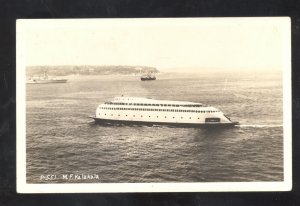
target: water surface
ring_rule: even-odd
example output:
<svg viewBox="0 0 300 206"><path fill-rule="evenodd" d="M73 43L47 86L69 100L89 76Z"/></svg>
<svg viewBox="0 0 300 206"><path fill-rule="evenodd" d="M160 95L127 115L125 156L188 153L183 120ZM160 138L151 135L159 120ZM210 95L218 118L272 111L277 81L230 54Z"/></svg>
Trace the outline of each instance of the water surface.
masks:
<svg viewBox="0 0 300 206"><path fill-rule="evenodd" d="M236 75L225 74L219 75L158 75L156 81L140 81L139 77L129 76L109 76L69 77L69 82L65 84L26 84L27 97L26 116L26 143L27 183L100 182L193 182L268 181L283 181L283 140L282 117L282 85L280 75L256 75L252 74ZM101 103L120 95L143 97L158 99L199 102L211 105L220 109L234 121L239 121L242 126L224 129L172 128L164 126L149 127L145 126L105 126L96 124L87 116L94 115L97 106ZM100 179L63 179L62 175L70 174L85 175L98 175ZM57 174L55 181L44 180L41 175Z"/></svg>

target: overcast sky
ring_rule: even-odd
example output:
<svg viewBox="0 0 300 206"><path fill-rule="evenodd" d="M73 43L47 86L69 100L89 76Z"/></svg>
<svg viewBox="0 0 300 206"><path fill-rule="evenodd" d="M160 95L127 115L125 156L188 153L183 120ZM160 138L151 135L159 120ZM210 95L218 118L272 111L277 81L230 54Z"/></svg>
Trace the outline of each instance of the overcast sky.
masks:
<svg viewBox="0 0 300 206"><path fill-rule="evenodd" d="M289 48L289 18L283 18L194 18L187 18L185 19L113 19L59 20L22 20L18 22L17 44L23 44L21 51L25 58L27 66L32 65L136 65L153 66L162 71L187 71L216 70L226 71L233 70L281 70L286 60L284 56Z"/></svg>

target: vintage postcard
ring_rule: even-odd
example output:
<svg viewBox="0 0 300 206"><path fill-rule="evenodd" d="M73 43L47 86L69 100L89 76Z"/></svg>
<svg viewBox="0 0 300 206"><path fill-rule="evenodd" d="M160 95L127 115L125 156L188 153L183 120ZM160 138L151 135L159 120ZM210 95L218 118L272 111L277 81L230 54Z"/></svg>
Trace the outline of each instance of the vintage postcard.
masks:
<svg viewBox="0 0 300 206"><path fill-rule="evenodd" d="M75 193L158 192L207 192L230 191L287 191L292 189L291 83L291 26L289 17L270 17L266 18L174 18L138 19L17 19L17 69L17 192L22 193Z"/></svg>

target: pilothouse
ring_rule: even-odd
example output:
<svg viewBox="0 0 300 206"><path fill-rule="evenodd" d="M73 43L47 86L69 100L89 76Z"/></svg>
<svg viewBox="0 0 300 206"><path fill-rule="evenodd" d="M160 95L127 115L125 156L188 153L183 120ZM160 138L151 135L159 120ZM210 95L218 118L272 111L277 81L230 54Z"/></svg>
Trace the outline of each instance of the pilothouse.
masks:
<svg viewBox="0 0 300 206"><path fill-rule="evenodd" d="M96 114L93 118L96 122L103 123L139 124L155 125L160 124L178 126L207 126L209 125L230 126L238 124L238 122L233 122L222 112L218 109L208 105L199 103L183 101L179 101L157 100L145 98L131 97L125 97L116 97L112 100L99 105L96 110Z"/></svg>

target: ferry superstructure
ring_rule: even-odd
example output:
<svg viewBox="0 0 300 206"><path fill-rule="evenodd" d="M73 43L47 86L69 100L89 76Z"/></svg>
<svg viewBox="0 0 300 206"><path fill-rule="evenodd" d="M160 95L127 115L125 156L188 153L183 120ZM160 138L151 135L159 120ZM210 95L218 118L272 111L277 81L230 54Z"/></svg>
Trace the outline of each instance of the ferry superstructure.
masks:
<svg viewBox="0 0 300 206"><path fill-rule="evenodd" d="M199 103L182 101L155 100L153 99L133 97L116 97L112 100L99 105L96 110L96 114L93 118L96 122L107 123L114 123L137 124L157 125L162 124L178 126L192 126L215 125L229 126L238 124L237 122L233 122L218 109L208 105Z"/></svg>

